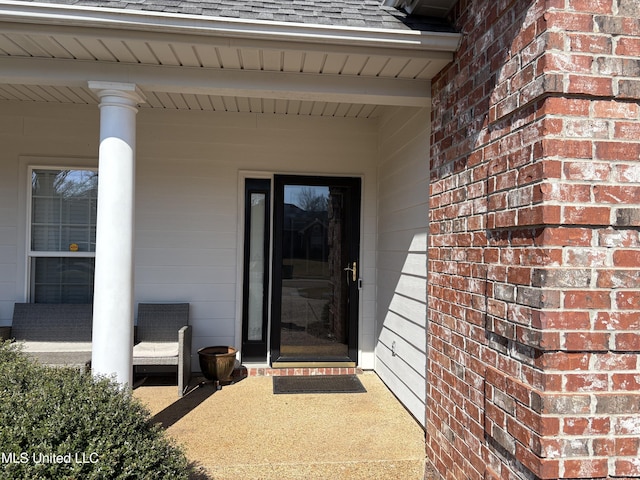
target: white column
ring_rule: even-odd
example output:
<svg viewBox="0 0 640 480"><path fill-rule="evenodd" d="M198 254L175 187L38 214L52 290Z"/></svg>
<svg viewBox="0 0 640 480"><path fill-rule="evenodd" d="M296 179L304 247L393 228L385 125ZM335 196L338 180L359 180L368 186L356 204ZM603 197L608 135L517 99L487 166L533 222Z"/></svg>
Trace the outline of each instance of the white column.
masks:
<svg viewBox="0 0 640 480"><path fill-rule="evenodd" d="M134 284L133 279L135 156L136 124L137 104L144 101L144 97L134 84L89 81L89 88L100 97L100 133L97 222L92 347L92 370L95 376L115 376L115 380L124 386L132 385L133 311L134 313L133 296Z"/></svg>

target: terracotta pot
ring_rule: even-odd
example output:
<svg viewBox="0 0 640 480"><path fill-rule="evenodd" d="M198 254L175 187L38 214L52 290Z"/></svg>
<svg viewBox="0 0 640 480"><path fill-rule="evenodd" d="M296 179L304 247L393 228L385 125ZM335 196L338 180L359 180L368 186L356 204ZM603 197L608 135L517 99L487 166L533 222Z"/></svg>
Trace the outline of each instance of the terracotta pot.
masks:
<svg viewBox="0 0 640 480"><path fill-rule="evenodd" d="M232 372L234 371L237 349L227 346L210 346L198 349L199 361L201 370L206 379L214 381L230 381Z"/></svg>

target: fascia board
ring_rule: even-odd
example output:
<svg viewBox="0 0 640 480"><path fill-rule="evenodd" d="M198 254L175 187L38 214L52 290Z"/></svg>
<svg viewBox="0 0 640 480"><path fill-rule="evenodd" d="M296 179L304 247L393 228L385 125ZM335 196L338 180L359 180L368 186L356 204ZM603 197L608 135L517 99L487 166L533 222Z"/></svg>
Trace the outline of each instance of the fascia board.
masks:
<svg viewBox="0 0 640 480"><path fill-rule="evenodd" d="M119 29L169 33L188 33L192 34L298 42L318 43L453 52L457 49L461 39L461 34L446 32L424 32L413 30L401 30L309 24L188 15L106 8L99 9L81 6L59 5L5 0L0 3L0 21L49 25L61 25L71 27L115 28Z"/></svg>
<svg viewBox="0 0 640 480"><path fill-rule="evenodd" d="M13 34L43 36L72 35L79 40L87 38L111 39L127 42L165 42L169 41L173 44L212 46L218 47L241 48L287 51L332 53L352 55L369 55L392 56L396 58L421 59L451 62L453 53L446 51L420 50L409 48L393 48L378 46L374 48L360 45L352 45L321 43L297 42L273 39L265 39L235 38L218 35L210 35L206 36L190 33L173 33L169 38L165 32L148 32L110 28L73 27L69 29L61 25L44 25L10 22L0 20L0 32L7 34Z"/></svg>

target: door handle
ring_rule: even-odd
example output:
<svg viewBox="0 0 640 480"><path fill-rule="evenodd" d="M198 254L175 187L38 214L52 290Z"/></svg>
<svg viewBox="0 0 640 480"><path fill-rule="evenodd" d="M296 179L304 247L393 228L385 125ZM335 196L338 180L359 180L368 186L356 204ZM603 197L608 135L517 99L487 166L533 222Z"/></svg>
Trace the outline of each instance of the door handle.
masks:
<svg viewBox="0 0 640 480"><path fill-rule="evenodd" d="M352 281L355 282L357 281L357 262L353 261L350 268L349 266L345 268L344 267L344 271L348 272L350 271L352 275Z"/></svg>

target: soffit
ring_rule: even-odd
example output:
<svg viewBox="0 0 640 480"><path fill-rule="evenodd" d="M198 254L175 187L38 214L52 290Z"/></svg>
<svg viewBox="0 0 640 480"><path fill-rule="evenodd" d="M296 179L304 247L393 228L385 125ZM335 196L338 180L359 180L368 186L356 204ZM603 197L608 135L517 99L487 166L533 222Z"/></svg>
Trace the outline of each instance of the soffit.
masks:
<svg viewBox="0 0 640 480"><path fill-rule="evenodd" d="M9 100L85 104L97 104L97 97L87 88L86 80L130 81L140 85L147 98L143 108L230 111L309 115L370 117L376 115L380 105L428 105L429 80L451 60L450 44L458 38L450 32L435 35L434 46L424 47L425 36L406 31L402 37L387 30L358 29L331 27L328 35L323 36L328 27L289 25L273 22L228 23L225 19L207 19L144 14L137 16L115 10L97 13L90 9L69 9L38 4L29 16L20 15L22 11L0 16L0 99Z"/></svg>

